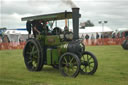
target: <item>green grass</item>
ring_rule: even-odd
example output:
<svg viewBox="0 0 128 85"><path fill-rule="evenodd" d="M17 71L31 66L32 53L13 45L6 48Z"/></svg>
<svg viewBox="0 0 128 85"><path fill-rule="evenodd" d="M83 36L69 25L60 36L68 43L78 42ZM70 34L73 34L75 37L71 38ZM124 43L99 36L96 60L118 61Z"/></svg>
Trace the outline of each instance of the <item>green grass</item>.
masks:
<svg viewBox="0 0 128 85"><path fill-rule="evenodd" d="M83 75L79 74L76 78L72 78L64 77L60 74L59 70L54 69L50 66L44 66L44 68L42 71L38 72L30 72L26 69L23 58L22 54L22 50L10 50L0 51L0 85L128 85L128 52L127 50L123 50L121 46L89 46L85 48L89 51L90 51L95 54L98 60L98 64L99 64L97 72L92 76L87 75Z"/></svg>

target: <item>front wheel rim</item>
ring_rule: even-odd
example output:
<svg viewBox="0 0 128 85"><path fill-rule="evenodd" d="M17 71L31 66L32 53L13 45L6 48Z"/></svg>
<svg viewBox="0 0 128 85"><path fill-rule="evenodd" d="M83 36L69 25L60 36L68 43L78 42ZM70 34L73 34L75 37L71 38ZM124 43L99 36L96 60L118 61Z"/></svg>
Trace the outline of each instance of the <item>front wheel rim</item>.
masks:
<svg viewBox="0 0 128 85"><path fill-rule="evenodd" d="M75 77L76 77L79 72L80 65L79 58L78 59L72 55L68 54L65 55L61 58L59 68L60 66L59 70L60 68L61 72L64 76Z"/></svg>
<svg viewBox="0 0 128 85"><path fill-rule="evenodd" d="M81 63L80 70L81 68L81 73L86 74L94 74L96 72L98 64L97 61L96 57L91 53L90 52L87 52L83 53L83 54L81 58Z"/></svg>

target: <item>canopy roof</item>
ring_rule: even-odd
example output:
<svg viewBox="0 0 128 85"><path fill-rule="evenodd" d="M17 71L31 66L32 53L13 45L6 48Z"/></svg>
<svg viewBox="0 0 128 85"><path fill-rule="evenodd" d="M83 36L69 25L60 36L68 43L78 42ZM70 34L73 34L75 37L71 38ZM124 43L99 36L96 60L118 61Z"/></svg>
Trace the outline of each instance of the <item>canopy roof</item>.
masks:
<svg viewBox="0 0 128 85"><path fill-rule="evenodd" d="M71 19L72 17L72 12L68 12L64 11L66 12L55 13L51 14L39 15L35 16L25 17L20 20L24 21L28 21L39 20L44 20L48 21L53 20L58 20L67 19Z"/></svg>

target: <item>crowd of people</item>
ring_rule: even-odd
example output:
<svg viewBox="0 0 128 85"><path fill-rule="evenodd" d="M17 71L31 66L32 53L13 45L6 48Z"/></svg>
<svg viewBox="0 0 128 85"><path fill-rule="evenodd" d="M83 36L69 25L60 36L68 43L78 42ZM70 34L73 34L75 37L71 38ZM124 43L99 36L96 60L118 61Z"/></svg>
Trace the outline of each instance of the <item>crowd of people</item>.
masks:
<svg viewBox="0 0 128 85"><path fill-rule="evenodd" d="M105 45L109 44L107 45L112 44L121 44L123 41L123 39L124 41L127 35L124 34L126 33L118 34L120 33L114 34L112 32L110 33L97 33L87 34L83 34L80 36L83 40L84 38L84 43L87 45L100 45L107 44Z"/></svg>

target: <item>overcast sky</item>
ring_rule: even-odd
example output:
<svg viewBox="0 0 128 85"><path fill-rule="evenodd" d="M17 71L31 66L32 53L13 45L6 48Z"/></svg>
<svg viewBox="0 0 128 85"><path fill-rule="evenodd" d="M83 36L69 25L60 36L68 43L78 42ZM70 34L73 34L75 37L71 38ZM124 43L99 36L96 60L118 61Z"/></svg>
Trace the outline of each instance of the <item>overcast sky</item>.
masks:
<svg viewBox="0 0 128 85"><path fill-rule="evenodd" d="M71 11L71 7L67 1L68 0L0 0L0 27L7 27L8 29L19 28L25 28L25 23L27 22L21 21L22 16L23 17L30 16L34 15L47 14L51 13L62 12L66 10ZM74 4L75 5L80 8L80 12L82 16L80 20L80 22L87 21L85 20L90 20L97 26L99 26L98 22L99 20L106 21L107 19L108 23L104 25L111 27L112 29L123 28L128 28L128 0L72 0Z"/></svg>

